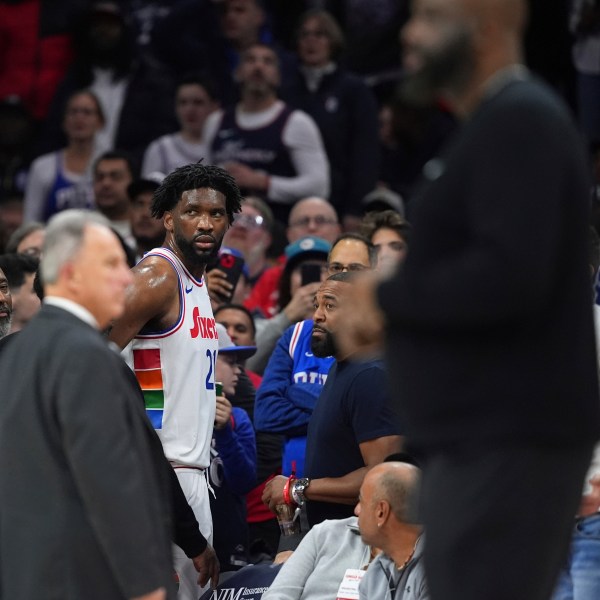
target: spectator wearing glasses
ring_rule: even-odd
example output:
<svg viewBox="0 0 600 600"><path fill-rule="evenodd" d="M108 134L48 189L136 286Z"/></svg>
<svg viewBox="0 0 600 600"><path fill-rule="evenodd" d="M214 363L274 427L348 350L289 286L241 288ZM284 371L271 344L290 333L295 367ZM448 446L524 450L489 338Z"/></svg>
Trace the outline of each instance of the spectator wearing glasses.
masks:
<svg viewBox="0 0 600 600"><path fill-rule="evenodd" d="M37 258L41 258L42 249L45 237L45 225L38 222L32 222L23 225L13 232L7 242L5 252L23 254Z"/></svg>
<svg viewBox="0 0 600 600"><path fill-rule="evenodd" d="M250 196L243 201L241 213L235 216L233 223L225 235L223 245L241 252L248 268L249 282L253 286L261 275L270 265L267 252L272 242L272 233L274 224L273 213L267 204L261 198Z"/></svg>
<svg viewBox="0 0 600 600"><path fill-rule="evenodd" d="M376 251L373 245L368 239L361 235L356 233L344 233L333 243L328 260L328 272L330 276L339 273L348 271L353 272L375 268L377 259Z"/></svg>
<svg viewBox="0 0 600 600"><path fill-rule="evenodd" d="M294 205L290 213L286 233L288 242L292 244L306 236L318 237L330 243L334 242L341 233L341 228L335 208L326 200L315 196L311 196L300 200ZM247 308L254 312L259 312L266 317L272 317L277 313L279 302L279 282L285 266L285 254L276 265L266 270L254 287L249 297L244 303Z"/></svg>
<svg viewBox="0 0 600 600"><path fill-rule="evenodd" d="M320 197L312 196L298 201L291 210L288 222L287 235L288 241L292 243L305 236L313 236L318 237L332 243L341 234L341 228L336 211L332 204Z"/></svg>

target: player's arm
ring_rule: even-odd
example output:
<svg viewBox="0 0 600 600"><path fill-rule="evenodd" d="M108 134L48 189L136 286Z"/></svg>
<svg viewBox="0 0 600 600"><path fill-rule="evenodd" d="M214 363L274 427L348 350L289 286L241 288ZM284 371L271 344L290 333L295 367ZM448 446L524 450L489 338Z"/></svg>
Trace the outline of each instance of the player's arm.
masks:
<svg viewBox="0 0 600 600"><path fill-rule="evenodd" d="M137 335L144 325L151 322L162 329L176 320L179 309L178 294L178 280L175 270L165 261L159 258L149 257L132 269L134 280L127 290L124 313L112 326L109 332L109 338L119 346L123 348Z"/></svg>
<svg viewBox="0 0 600 600"><path fill-rule="evenodd" d="M355 470L341 477L334 477L311 479L309 486L304 493L305 499L319 501L353 505L358 501L359 489L368 470L377 464L381 463L389 455L400 452L402 447L402 437L397 435L390 435L359 443L360 450L365 466ZM268 503L272 511L276 505L284 503L283 494L283 488L287 480L285 476L278 476L268 482L263 493L263 502Z"/></svg>

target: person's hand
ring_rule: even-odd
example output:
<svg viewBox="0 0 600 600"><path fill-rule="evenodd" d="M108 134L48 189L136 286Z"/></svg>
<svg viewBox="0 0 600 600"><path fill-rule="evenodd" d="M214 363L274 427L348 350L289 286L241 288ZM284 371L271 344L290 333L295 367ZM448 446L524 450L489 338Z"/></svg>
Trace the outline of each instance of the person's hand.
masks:
<svg viewBox="0 0 600 600"><path fill-rule="evenodd" d="M282 564L286 562L292 555L295 552L292 550L286 550L288 551L284 551L277 553L273 561L273 564L277 565L278 564Z"/></svg>
<svg viewBox="0 0 600 600"><path fill-rule="evenodd" d="M339 306L340 320L344 325L336 331L336 343L340 351L341 356L366 355L380 350L384 340L385 317L378 305L376 295L377 287L380 279L374 271L364 271L357 274L352 289L352 293L345 295L343 301Z"/></svg>
<svg viewBox="0 0 600 600"><path fill-rule="evenodd" d="M246 165L238 162L227 162L224 166L226 169L236 181L237 185L241 188L250 188L250 189L266 191L268 188L269 177L266 173L253 169Z"/></svg>
<svg viewBox="0 0 600 600"><path fill-rule="evenodd" d="M191 559L196 570L199 574L198 583L201 587L204 587L210 579L211 588L215 588L217 586L220 572L220 565L216 554L212 546L207 545L206 549L199 555Z"/></svg>
<svg viewBox="0 0 600 600"><path fill-rule="evenodd" d="M218 269L212 269L206 273L205 277L207 285L208 292L212 302L218 305L227 302L233 292L233 286L226 278L226 274L222 271Z"/></svg>
<svg viewBox="0 0 600 600"><path fill-rule="evenodd" d="M267 482L263 491L262 498L263 503L266 504L274 513L276 505L285 503L283 495L283 490L288 478L279 474Z"/></svg>
<svg viewBox="0 0 600 600"><path fill-rule="evenodd" d="M283 310L290 323L296 323L303 320L311 318L314 312L314 297L320 286L320 282L314 282L301 287L297 289L289 303Z"/></svg>
<svg viewBox="0 0 600 600"><path fill-rule="evenodd" d="M577 515L581 517L589 516L597 512L600 508L600 474L596 474L588 481L592 487L592 490L588 493L583 495Z"/></svg>
<svg viewBox="0 0 600 600"><path fill-rule="evenodd" d="M167 597L165 588L161 587L154 591L147 594L141 596L131 597L130 600L165 600Z"/></svg>
<svg viewBox="0 0 600 600"><path fill-rule="evenodd" d="M228 399L224 396L216 396L216 410L215 415L214 428L218 430L224 429L230 422L232 411L232 405Z"/></svg>

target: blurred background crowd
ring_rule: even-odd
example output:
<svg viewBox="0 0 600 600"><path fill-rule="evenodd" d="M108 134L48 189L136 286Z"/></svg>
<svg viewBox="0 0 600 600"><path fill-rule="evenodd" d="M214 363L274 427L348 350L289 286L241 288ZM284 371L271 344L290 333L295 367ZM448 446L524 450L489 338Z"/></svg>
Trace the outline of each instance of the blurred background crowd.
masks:
<svg viewBox="0 0 600 600"><path fill-rule="evenodd" d="M453 128L453 118L444 106L410 106L394 93L401 78L399 31L410 13L407 0L148 0L124 0L120 2L4 0L0 4L0 250L20 225L43 221L62 208L93 206L111 214L127 237L130 206L114 207L94 172L94 162L104 151L120 151L130 161L133 179L156 172L166 174L179 165L200 160L227 165L245 192L265 199L275 214L271 258L280 254L285 241L284 229L291 205L305 196L322 196L333 204L345 229L356 231L366 197L378 196L393 208L407 204L419 172ZM594 157L599 139L600 41L597 8L586 0L552 2L552 8L539 0L531 0L531 15L526 40L527 66L557 89L578 116ZM238 153L219 138L237 108L236 127L261 137L251 143L274 148L278 156L267 166L255 155ZM277 63L273 74L256 62L244 69L243 52L257 42L272 48ZM258 81L269 87L260 107L249 108L247 96ZM271 123L268 103L278 122Z"/></svg>

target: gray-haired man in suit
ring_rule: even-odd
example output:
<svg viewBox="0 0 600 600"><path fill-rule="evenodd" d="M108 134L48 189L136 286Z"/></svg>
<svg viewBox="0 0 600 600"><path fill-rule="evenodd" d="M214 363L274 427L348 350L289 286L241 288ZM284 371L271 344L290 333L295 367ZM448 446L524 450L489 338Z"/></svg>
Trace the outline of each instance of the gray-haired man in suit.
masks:
<svg viewBox="0 0 600 600"><path fill-rule="evenodd" d="M0 597L16 600L38 597L60 600L162 599L172 597L173 579L171 572L168 470L151 442L152 428L145 418L138 392L125 376L121 357L110 349L100 332L124 310L125 290L132 280L123 250L104 218L89 212L66 211L55 216L48 225L41 270L46 295L41 311L3 352L0 369Z"/></svg>

